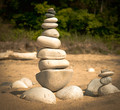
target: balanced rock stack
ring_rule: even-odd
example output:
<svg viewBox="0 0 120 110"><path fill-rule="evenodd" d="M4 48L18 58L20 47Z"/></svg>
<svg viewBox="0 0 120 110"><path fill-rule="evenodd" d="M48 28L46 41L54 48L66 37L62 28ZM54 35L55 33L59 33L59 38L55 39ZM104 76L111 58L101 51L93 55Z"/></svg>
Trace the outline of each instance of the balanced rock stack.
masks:
<svg viewBox="0 0 120 110"><path fill-rule="evenodd" d="M63 50L59 49L61 45L61 41L58 39L59 35L59 33L55 28L59 25L56 23L58 20L55 16L56 13L53 8L49 8L51 9L48 9L48 13L46 13L46 17L47 17L42 25L42 27L44 30L41 35L37 39L37 43L40 49L37 55L38 58L40 58L39 64L40 74L39 72L36 76L36 78L40 85L51 90L52 91L57 91L63 88L70 80L72 76L73 70L71 69L66 69L69 65L69 61L66 60L66 52Z"/></svg>
<svg viewBox="0 0 120 110"><path fill-rule="evenodd" d="M109 76L111 76L115 73L114 72L107 70L101 70L101 73L97 76L101 77L100 82L102 85L99 89L98 92L99 95L106 95L111 93L120 92L120 90L116 87L113 85L112 85L111 81L112 83L112 78Z"/></svg>

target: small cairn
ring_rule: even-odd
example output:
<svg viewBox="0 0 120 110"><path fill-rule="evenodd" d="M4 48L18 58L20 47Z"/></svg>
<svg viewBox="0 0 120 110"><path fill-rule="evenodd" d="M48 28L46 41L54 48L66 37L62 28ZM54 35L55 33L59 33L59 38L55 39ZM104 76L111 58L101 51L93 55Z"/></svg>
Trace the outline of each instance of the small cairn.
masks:
<svg viewBox="0 0 120 110"><path fill-rule="evenodd" d="M105 70L101 70L101 73L97 76L101 77L100 82L102 85L99 89L98 92L99 95L106 95L111 93L120 92L120 90L116 87L113 85L112 84L112 78L109 76L111 76L115 73L111 71L110 71L106 69Z"/></svg>
<svg viewBox="0 0 120 110"><path fill-rule="evenodd" d="M37 39L37 43L39 47L39 52L37 53L37 57L40 58L39 65L40 73L36 74L36 78L40 85L51 90L52 91L57 91L61 89L65 86L67 85L70 80L72 76L73 71L74 70L66 68L69 66L69 61L66 60L66 52L63 50L59 49L61 45L61 41L57 38L60 36L58 31L55 28L59 25L56 23L58 20L55 16L56 13L53 8L50 8L46 14L45 14L47 18L45 19L43 25L42 23L42 27L44 30L41 35Z"/></svg>

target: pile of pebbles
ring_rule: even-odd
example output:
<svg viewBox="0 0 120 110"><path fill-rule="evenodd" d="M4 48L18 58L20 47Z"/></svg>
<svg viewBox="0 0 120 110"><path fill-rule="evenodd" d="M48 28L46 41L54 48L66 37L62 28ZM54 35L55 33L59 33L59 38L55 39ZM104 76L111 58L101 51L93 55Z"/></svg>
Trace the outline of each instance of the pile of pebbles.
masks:
<svg viewBox="0 0 120 110"><path fill-rule="evenodd" d="M109 94L113 93L120 92L120 91L117 87L112 84L112 78L110 76L114 75L114 72L106 69L105 70L101 70L101 72L98 76L102 79L95 78L97 79L94 79L89 83L85 92L85 95L94 96L100 96Z"/></svg>
<svg viewBox="0 0 120 110"><path fill-rule="evenodd" d="M111 76L115 73L114 72L107 70L102 70L100 74L97 76L101 77L100 82L102 85L99 89L98 92L99 95L106 95L112 93L120 92L120 90L116 87L113 85L112 84L112 78L109 76Z"/></svg>

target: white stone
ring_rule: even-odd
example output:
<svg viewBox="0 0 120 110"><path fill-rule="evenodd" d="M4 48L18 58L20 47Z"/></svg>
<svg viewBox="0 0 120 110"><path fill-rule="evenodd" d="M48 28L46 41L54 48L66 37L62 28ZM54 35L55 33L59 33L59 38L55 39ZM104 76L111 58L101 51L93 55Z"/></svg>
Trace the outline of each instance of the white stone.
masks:
<svg viewBox="0 0 120 110"><path fill-rule="evenodd" d="M100 81L102 84L106 85L112 82L112 78L110 77L104 77L100 79Z"/></svg>
<svg viewBox="0 0 120 110"><path fill-rule="evenodd" d="M31 80L27 78L22 78L21 81L23 81L27 86L28 87L32 87L32 85L33 85Z"/></svg>
<svg viewBox="0 0 120 110"><path fill-rule="evenodd" d="M12 83L12 88L22 89L23 88L28 88L28 87L23 81L19 80L16 81Z"/></svg>
<svg viewBox="0 0 120 110"><path fill-rule="evenodd" d="M56 23L43 23L42 26L42 28L47 29L51 28L55 28L59 25Z"/></svg>
<svg viewBox="0 0 120 110"><path fill-rule="evenodd" d="M44 33L40 34L43 36L55 37L58 38L59 36L59 32L55 29L48 29L42 32Z"/></svg>
<svg viewBox="0 0 120 110"><path fill-rule="evenodd" d="M66 57L66 52L64 50L58 49L51 49L45 48L43 49L42 49L38 52L37 57L41 59L65 59Z"/></svg>
<svg viewBox="0 0 120 110"><path fill-rule="evenodd" d="M37 45L38 43L39 47L44 48L46 47L55 49L56 48L60 48L61 44L61 41L57 38L50 37L44 36L39 36L37 39Z"/></svg>
<svg viewBox="0 0 120 110"><path fill-rule="evenodd" d="M39 67L40 71L47 69L63 69L68 67L69 66L69 62L67 60L63 59L64 60L40 60L39 63Z"/></svg>
<svg viewBox="0 0 120 110"><path fill-rule="evenodd" d="M95 72L95 69L93 68L88 68L88 72Z"/></svg>
<svg viewBox="0 0 120 110"><path fill-rule="evenodd" d="M53 18L48 18L44 20L44 23L55 23L59 20L55 17L51 17Z"/></svg>
<svg viewBox="0 0 120 110"><path fill-rule="evenodd" d="M104 77L111 76L115 73L111 71L107 71L109 72L104 72L99 74L98 76L100 77Z"/></svg>
<svg viewBox="0 0 120 110"><path fill-rule="evenodd" d="M40 87L37 87L30 89L25 92L21 95L21 98L23 98L30 101L37 101L49 104L55 104L56 102L56 98L54 94L49 90L45 88Z"/></svg>
<svg viewBox="0 0 120 110"><path fill-rule="evenodd" d="M61 89L66 85L68 84L72 76L73 72L73 70L71 69L46 69L48 70L44 70L36 75L36 78L40 85L49 89L52 91L56 91Z"/></svg>
<svg viewBox="0 0 120 110"><path fill-rule="evenodd" d="M97 96L98 94L98 89L103 85L100 83L100 79L95 79L93 80L89 83L85 92L85 95L93 96Z"/></svg>
<svg viewBox="0 0 120 110"><path fill-rule="evenodd" d="M116 87L110 83L111 84L105 85L99 88L99 95L105 95L113 93L120 92L120 90Z"/></svg>
<svg viewBox="0 0 120 110"><path fill-rule="evenodd" d="M79 99L83 97L83 92L81 88L77 86L68 86L70 87L66 87L58 91L56 94L57 97L64 100L69 99Z"/></svg>

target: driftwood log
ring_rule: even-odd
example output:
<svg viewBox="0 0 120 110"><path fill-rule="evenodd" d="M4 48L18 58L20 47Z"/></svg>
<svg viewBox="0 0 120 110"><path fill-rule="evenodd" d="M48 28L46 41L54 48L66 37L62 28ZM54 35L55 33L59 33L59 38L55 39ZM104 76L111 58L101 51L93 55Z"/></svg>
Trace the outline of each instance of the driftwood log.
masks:
<svg viewBox="0 0 120 110"><path fill-rule="evenodd" d="M22 60L28 60L37 59L36 54L37 56L37 52L33 52L23 53L14 52L9 50L10 51L8 51L1 53L0 54L0 59L22 59L20 60L24 59Z"/></svg>

